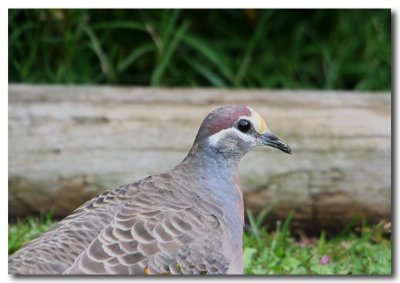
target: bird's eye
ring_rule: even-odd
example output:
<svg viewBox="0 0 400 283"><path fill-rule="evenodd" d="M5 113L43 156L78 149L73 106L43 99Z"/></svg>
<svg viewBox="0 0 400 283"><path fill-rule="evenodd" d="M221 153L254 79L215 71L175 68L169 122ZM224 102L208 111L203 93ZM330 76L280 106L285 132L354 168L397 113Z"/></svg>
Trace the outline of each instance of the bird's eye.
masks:
<svg viewBox="0 0 400 283"><path fill-rule="evenodd" d="M242 119L238 121L237 128L242 132L244 133L249 131L250 130L252 126L250 122L248 120Z"/></svg>

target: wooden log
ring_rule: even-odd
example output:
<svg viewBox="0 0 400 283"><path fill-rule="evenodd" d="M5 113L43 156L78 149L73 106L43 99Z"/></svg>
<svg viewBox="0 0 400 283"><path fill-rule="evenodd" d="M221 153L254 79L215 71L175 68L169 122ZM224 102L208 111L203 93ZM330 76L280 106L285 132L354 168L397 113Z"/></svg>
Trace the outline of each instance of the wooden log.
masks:
<svg viewBox="0 0 400 283"><path fill-rule="evenodd" d="M246 207L256 212L272 206L267 222L274 223L278 220L283 220L291 209L295 210L292 226L306 231L316 229L341 229L357 214L370 223L391 218L391 97L389 93L367 93L345 92L193 89L165 89L118 87L9 85L9 217L18 217L55 208L55 216L63 217L90 198L106 190L170 168L182 160L190 148L201 121L209 111L218 106L233 104L245 104L253 107L264 117L274 133L288 143L294 152L291 156L274 149L259 149L246 155L239 166Z"/></svg>

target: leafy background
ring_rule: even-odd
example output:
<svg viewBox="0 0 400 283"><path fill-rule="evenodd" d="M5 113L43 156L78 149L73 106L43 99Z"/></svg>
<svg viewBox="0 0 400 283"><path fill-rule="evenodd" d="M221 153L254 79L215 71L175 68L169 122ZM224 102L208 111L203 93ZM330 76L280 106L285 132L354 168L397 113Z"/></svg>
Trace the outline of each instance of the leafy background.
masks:
<svg viewBox="0 0 400 283"><path fill-rule="evenodd" d="M102 84L177 87L185 86L198 87L217 87L250 88L391 90L391 10L268 10L246 9L201 10L70 10L9 10L9 82L74 84Z"/></svg>

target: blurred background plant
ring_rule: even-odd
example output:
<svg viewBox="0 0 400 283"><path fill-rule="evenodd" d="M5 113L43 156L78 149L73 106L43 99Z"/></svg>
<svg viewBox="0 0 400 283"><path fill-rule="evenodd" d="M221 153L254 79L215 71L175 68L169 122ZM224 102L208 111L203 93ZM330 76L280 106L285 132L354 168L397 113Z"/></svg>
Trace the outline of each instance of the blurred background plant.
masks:
<svg viewBox="0 0 400 283"><path fill-rule="evenodd" d="M391 10L270 10L244 9L207 10L41 10L9 10L9 63L9 82L75 84L102 84L177 87L181 86L251 88L391 90Z"/></svg>

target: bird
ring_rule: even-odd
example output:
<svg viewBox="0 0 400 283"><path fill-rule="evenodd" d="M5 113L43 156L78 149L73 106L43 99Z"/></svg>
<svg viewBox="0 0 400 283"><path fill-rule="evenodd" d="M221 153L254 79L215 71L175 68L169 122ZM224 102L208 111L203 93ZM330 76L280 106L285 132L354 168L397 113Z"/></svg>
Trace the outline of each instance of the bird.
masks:
<svg viewBox="0 0 400 283"><path fill-rule="evenodd" d="M262 117L251 107L244 105L230 105L217 108L208 114L201 124L190 151L182 161L170 170L149 176L136 182L111 189L88 201L43 234L11 255L8 262L10 274L102 274L163 275L186 274L243 274L242 242L244 223L244 207L238 171L239 160L249 151L260 146L270 146L291 154L291 148L271 131Z"/></svg>

